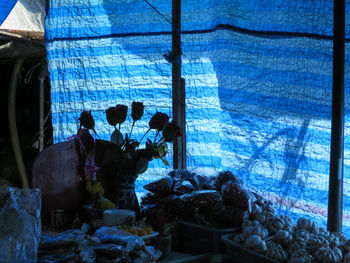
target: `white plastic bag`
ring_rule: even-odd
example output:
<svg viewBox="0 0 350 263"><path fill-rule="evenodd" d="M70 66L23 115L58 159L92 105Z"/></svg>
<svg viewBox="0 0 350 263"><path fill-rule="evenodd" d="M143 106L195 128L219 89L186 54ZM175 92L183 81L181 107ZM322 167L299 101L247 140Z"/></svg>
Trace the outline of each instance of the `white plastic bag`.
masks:
<svg viewBox="0 0 350 263"><path fill-rule="evenodd" d="M10 188L0 189L0 262L15 263L19 263L23 262L28 263L37 263L38 250L41 232L41 219L40 215L41 205L41 194L40 189L21 189L8 187Z"/></svg>

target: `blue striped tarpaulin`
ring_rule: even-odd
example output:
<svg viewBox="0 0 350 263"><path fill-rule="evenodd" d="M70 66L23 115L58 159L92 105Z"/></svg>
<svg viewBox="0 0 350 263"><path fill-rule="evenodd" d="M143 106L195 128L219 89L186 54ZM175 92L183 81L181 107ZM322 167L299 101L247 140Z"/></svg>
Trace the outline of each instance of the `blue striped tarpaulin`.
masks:
<svg viewBox="0 0 350 263"><path fill-rule="evenodd" d="M18 0L9 0L5 1L0 1L0 26L8 16L15 5L17 1Z"/></svg>
<svg viewBox="0 0 350 263"><path fill-rule="evenodd" d="M290 214L295 220L302 215L311 217L325 227L327 215L331 128L333 1L298 0L294 1L266 0L262 1L222 0L192 1L182 0L182 75L186 81L186 106L187 158L188 168L207 174L229 169L242 178L247 186L279 204L279 212ZM158 110L171 115L172 102L171 77L171 65L163 57L171 48L171 1L159 0L150 1L159 13L143 0L112 1L108 0L50 0L46 23L46 39L50 72L54 139L56 143L65 140L77 131L79 114L84 110L91 110L96 121L96 130L101 138L109 140L113 128L106 123L105 111L108 107L123 104L131 106L131 101L143 101L146 106L145 116L137 123L133 133L139 139L147 129L150 117ZM344 232L350 234L350 117L349 26L350 3L346 2L345 112L344 179ZM142 186L165 175L172 166L171 148L167 158L170 163L168 168L159 160L152 161L147 172L139 177L137 184L138 195L142 196L145 192ZM130 132L131 123L130 118L122 127L122 133Z"/></svg>

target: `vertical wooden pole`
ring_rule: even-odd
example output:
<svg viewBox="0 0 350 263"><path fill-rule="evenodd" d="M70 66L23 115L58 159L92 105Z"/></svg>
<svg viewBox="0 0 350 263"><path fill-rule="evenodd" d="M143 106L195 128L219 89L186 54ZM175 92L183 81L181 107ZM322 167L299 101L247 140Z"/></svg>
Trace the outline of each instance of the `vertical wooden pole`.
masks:
<svg viewBox="0 0 350 263"><path fill-rule="evenodd" d="M344 150L343 146L344 142L344 73L345 37L345 0L334 0L333 27L334 32L333 51L333 80L332 103L331 151L330 158L329 190L327 230L331 232L342 232L342 218L343 196L343 162Z"/></svg>
<svg viewBox="0 0 350 263"><path fill-rule="evenodd" d="M181 141L181 157L182 169L186 169L187 167L187 159L186 150L187 152L186 143L186 108L185 85L185 79L183 78L181 78L181 124L180 122L181 137L179 138Z"/></svg>
<svg viewBox="0 0 350 263"><path fill-rule="evenodd" d="M172 54L175 59L173 60L172 65L172 100L173 118L180 127L181 132L185 131L184 112L184 84L182 87L181 72L181 0L172 0ZM186 136L184 133L182 136L178 137L174 140L173 147L173 169L186 169L186 155L185 140Z"/></svg>

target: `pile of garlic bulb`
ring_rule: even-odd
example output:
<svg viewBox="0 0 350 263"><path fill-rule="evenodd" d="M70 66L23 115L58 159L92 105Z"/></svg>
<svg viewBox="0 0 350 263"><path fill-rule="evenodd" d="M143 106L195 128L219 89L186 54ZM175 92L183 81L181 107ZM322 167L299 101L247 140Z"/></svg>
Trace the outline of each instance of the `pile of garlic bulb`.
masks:
<svg viewBox="0 0 350 263"><path fill-rule="evenodd" d="M309 219L302 217L294 224L289 216L283 215L276 215L272 203L258 197L252 208L251 217L244 222L240 233L233 236L233 241L242 245L249 249L262 254L278 262L293 263L350 263L350 239L346 239L344 235L337 233L331 233L318 226L317 223Z"/></svg>

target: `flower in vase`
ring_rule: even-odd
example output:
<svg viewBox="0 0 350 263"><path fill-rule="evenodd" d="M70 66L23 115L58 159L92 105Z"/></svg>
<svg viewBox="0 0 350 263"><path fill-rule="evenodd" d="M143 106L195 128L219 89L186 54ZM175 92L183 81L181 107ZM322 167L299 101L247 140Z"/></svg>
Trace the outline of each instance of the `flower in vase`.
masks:
<svg viewBox="0 0 350 263"><path fill-rule="evenodd" d="M102 180L105 196L101 193L96 195L94 189L87 183L87 189L93 196L98 197L99 205L105 208L112 204L108 200L114 201L117 207L138 210L138 203L135 192L134 183L139 174L143 173L147 170L149 162L155 159L161 159L166 166L170 164L163 158L166 156L168 149L167 143L171 143L176 137L181 135L180 130L175 121L169 122L169 116L161 112L156 112L149 121L146 133L139 140L132 138L132 131L134 126L137 121L141 120L144 114L144 107L143 103L133 101L131 107L131 116L133 121L130 132L123 135L120 130L121 124L126 121L128 112L128 106L119 104L106 110L106 117L108 124L114 127L109 143L102 140L96 142L96 165L104 165L98 171L99 175L96 175L97 180ZM82 126L84 127L83 131L91 137L88 129L94 127L94 122L90 111L81 115L81 121L85 121ZM156 130L155 137L146 139L144 145L141 144L142 141L151 130ZM106 197L108 201L102 203ZM158 138L161 132L163 137ZM105 170L109 173L104 174ZM100 157L97 153L101 153Z"/></svg>
<svg viewBox="0 0 350 263"><path fill-rule="evenodd" d="M163 130L166 126L169 120L169 116L167 114L159 112L156 112L150 120L149 123L149 129L155 129L159 132Z"/></svg>
<svg viewBox="0 0 350 263"><path fill-rule="evenodd" d="M91 113L91 109L88 113L88 111L83 111L81 114L79 119L78 119L80 122L80 127L83 127L87 129L94 129L95 123L95 122Z"/></svg>
<svg viewBox="0 0 350 263"><path fill-rule="evenodd" d="M117 107L111 107L106 110L106 114L107 122L112 126L116 128L116 125L119 124L119 125L125 122L127 116L128 106L119 104L115 106Z"/></svg>
<svg viewBox="0 0 350 263"><path fill-rule="evenodd" d="M131 116L134 122L136 122L136 121L141 119L144 113L144 106L142 102L134 102L136 101L132 102L132 111Z"/></svg>
<svg viewBox="0 0 350 263"><path fill-rule="evenodd" d="M118 122L118 112L116 107L111 107L106 110L106 115L107 121L111 126L116 127L116 126Z"/></svg>
<svg viewBox="0 0 350 263"><path fill-rule="evenodd" d="M177 136L181 136L181 132L180 129L176 123L176 121L172 120L169 124L168 122L165 128L162 133L165 142L172 142Z"/></svg>
<svg viewBox="0 0 350 263"><path fill-rule="evenodd" d="M119 124L123 124L121 123L125 122L126 118L127 118L128 106L119 104L117 106L116 104L116 109L117 115L116 113L117 119L117 123Z"/></svg>

